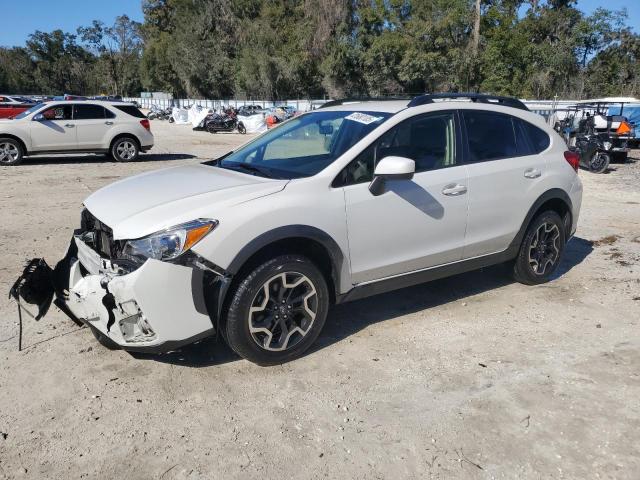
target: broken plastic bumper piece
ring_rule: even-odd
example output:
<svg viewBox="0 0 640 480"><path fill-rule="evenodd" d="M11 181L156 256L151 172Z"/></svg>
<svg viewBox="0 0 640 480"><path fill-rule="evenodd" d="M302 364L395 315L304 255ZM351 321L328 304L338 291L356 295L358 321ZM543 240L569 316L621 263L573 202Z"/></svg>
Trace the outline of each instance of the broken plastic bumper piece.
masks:
<svg viewBox="0 0 640 480"><path fill-rule="evenodd" d="M132 272L123 274L121 270L109 260L102 257L82 241L81 236L74 236L77 256L68 255L66 260L69 264L68 285L63 298L64 307L82 322L97 330L126 350L164 352L198 340L214 333L213 325L205 304L204 291L204 271L200 269L151 259Z"/></svg>

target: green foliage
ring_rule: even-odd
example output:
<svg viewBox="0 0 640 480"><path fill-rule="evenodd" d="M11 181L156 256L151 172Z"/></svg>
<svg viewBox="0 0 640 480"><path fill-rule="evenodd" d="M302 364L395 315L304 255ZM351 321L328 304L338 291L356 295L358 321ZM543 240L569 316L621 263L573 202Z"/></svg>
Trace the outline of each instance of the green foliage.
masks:
<svg viewBox="0 0 640 480"><path fill-rule="evenodd" d="M577 97L609 95L640 95L640 73L638 65L640 38L626 26L626 11L612 11L601 7L588 16L580 12L577 0L143 0L144 24L139 24L122 15L110 27L97 21L73 35L59 31L33 33L25 48L0 48L0 91L16 92L136 94L140 89L172 92L177 96L220 98L235 96L274 98L369 95L398 95L430 91L480 91L531 98Z"/></svg>

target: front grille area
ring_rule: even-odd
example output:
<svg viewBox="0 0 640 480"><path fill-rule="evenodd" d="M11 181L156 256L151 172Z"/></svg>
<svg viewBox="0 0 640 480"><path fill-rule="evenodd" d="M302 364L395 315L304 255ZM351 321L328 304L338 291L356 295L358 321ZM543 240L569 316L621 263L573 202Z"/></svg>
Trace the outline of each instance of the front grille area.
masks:
<svg viewBox="0 0 640 480"><path fill-rule="evenodd" d="M81 229L83 237L83 241L95 251L104 257L111 259L115 257L115 243L113 239L113 234L112 229L95 218L87 209L83 209L81 216Z"/></svg>

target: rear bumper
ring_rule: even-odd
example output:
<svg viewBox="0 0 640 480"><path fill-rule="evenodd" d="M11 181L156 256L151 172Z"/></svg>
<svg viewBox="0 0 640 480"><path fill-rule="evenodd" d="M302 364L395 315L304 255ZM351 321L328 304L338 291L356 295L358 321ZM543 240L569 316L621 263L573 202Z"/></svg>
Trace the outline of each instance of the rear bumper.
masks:
<svg viewBox="0 0 640 480"><path fill-rule="evenodd" d="M583 190L583 186L580 179L576 174L576 178L570 190L569 195L571 201L572 211L572 223L569 236L573 236L576 232L581 206Z"/></svg>
<svg viewBox="0 0 640 480"><path fill-rule="evenodd" d="M63 261L68 272L67 294L57 297L56 304L72 318L94 328L113 341L125 350L132 351L159 353L170 351L214 334L215 330L209 311L212 307L205 299L205 270L150 259L132 273L118 275L116 266L109 260L103 258L85 244L76 236L73 240L74 244ZM215 291L215 283L223 281L223 277L215 276L211 279L207 278L208 285L207 292Z"/></svg>

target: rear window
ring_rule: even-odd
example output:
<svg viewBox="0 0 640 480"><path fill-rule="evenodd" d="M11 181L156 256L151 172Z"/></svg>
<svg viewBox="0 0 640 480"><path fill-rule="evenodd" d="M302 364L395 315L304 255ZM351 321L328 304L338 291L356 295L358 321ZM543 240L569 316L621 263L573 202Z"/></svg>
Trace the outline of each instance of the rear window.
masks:
<svg viewBox="0 0 640 480"><path fill-rule="evenodd" d="M115 108L134 117L139 118L146 118L146 116L136 107L132 105L113 105Z"/></svg>

